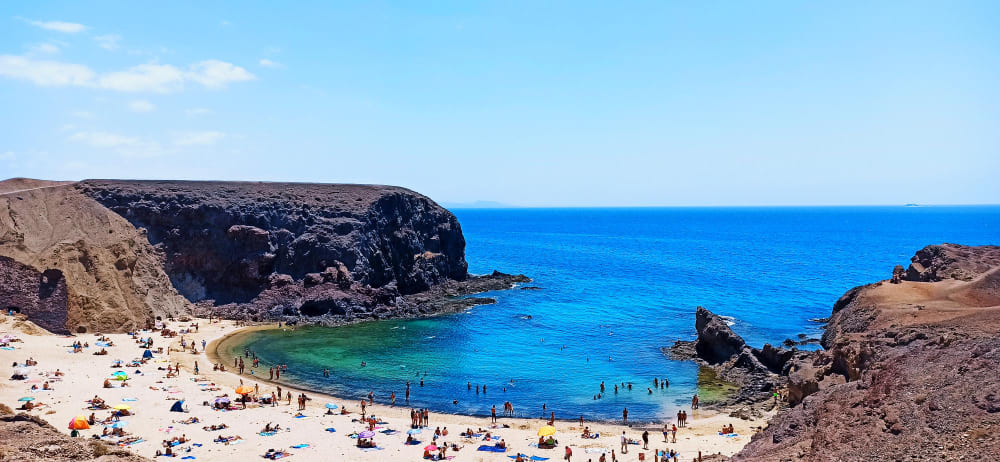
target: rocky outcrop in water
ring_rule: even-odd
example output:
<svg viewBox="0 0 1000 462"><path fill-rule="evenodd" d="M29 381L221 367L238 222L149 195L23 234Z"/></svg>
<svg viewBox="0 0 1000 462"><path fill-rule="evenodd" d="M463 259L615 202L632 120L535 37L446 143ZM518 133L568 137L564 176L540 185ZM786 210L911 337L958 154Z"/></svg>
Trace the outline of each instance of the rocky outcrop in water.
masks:
<svg viewBox="0 0 1000 462"><path fill-rule="evenodd" d="M913 259L905 279L893 284L882 282L850 289L836 304L821 344L825 349L792 358L786 367L788 407L779 412L764 431L758 434L733 460L764 461L808 460L1000 460L1000 334L1000 246L971 247L946 244L922 248Z"/></svg>
<svg viewBox="0 0 1000 462"><path fill-rule="evenodd" d="M694 341L678 340L673 347L663 349L664 353L675 359L690 359L715 370L719 377L733 383L739 387L738 392L723 403L714 403L720 405L767 403L775 390L784 385L786 369L789 362L798 352L794 349L788 350L766 344L760 349L749 347L741 337L733 331L724 318L700 306L696 308L695 325L698 338Z"/></svg>

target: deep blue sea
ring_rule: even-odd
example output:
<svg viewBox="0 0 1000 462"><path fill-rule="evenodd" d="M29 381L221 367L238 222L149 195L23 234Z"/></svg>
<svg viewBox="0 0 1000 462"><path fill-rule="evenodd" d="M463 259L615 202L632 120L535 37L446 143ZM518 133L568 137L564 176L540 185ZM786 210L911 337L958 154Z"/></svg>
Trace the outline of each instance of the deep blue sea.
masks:
<svg viewBox="0 0 1000 462"><path fill-rule="evenodd" d="M828 317L832 304L850 287L890 277L893 265L906 265L916 250L933 243L1000 244L1000 206L958 207L676 208L609 209L514 209L454 210L465 232L470 273L487 273L493 270L530 275L541 290L512 290L493 293L499 303L431 319L375 322L333 329L321 328L256 333L223 348L234 353L249 345L267 364L288 363L288 378L322 392L358 398L374 389L378 401L386 402L393 390L401 403L406 380L413 382L411 404L445 412L488 414L490 405L511 401L519 416L541 416L543 404L559 418L611 419L620 417L625 406L635 420L652 420L672 414L699 389L699 369L694 363L670 360L659 349L694 336L694 310L699 304L733 319L733 328L752 345L775 344L801 333L818 338L822 325L809 319ZM647 393L654 377L669 378L670 388ZM633 382L633 390L613 393L612 383ZM467 390L468 383L488 385L486 393ZM603 380L610 391L602 399L594 399ZM323 378L319 372L325 367L333 368L333 378Z"/></svg>

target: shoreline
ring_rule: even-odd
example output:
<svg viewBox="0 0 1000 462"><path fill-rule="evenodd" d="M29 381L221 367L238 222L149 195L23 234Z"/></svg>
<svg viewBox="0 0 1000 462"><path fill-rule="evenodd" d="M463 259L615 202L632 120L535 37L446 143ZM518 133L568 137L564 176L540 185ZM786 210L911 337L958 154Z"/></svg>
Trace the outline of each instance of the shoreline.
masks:
<svg viewBox="0 0 1000 462"><path fill-rule="evenodd" d="M11 375L11 361L34 357L39 363L31 375L59 369L66 375L52 385L56 390L35 395L49 407L28 412L53 424L63 434L69 433L65 422L78 415L96 412L99 420L109 412L87 410L84 401L98 394L112 405L123 399L137 410L136 415L123 418L131 424L124 429L146 441L126 448L133 453L148 457L153 456L161 440L184 434L197 446L184 444L173 449L186 451L202 460L230 460L236 457L259 457L269 448L286 448L306 459L323 458L352 461L372 461L421 460L423 446L432 440L434 428L448 428L451 434L439 440L465 447L461 451L447 453L458 461L507 461L516 453L561 458L563 445L572 447L578 458L597 457L603 452L619 449L618 438L623 432L637 441L645 428L650 430L650 450L642 451L641 446L630 446L629 457L635 452L645 452L650 461L653 449L671 448L680 452L682 459L689 459L700 451L706 455L718 453L731 456L748 443L755 427L764 426L769 415L755 421L745 421L714 410L689 411L688 427L678 427L677 442L665 444L658 427L629 427L618 424L588 420L583 424L602 435L600 439L583 439L578 420L556 420L559 449L547 450L531 446L537 439L536 430L547 423L543 418L498 418L492 429L489 417L431 412L429 424L417 438L425 443L413 446L403 444L410 424L408 406L369 405L366 414L378 416L382 427L398 431L395 435L376 434L376 443L385 450L370 452L359 450L348 434L368 428L357 420L358 401L252 376L212 370L211 364L223 362L218 349L223 342L250 331L276 328L276 324L236 327L231 320L206 323L206 319L193 319L189 322L166 322L175 331L196 322L200 331L183 334L184 340L196 342L200 351L195 354L180 349L180 337L164 338L155 333L141 332L140 337L154 337L154 347L164 347L164 354L159 354L137 374L134 366L116 370L107 366L114 360L141 356L143 351L128 334L106 334L115 344L106 356L95 356L94 334L63 337L48 333L27 333L28 328L14 328L8 319L0 325L0 333L14 333L25 340L13 351L0 351L0 374ZM259 385L262 393L269 394L277 384L293 393L304 393L311 398L302 412L285 400L274 406L248 405L247 410L217 411L207 404L220 395L234 396L233 389L242 382L250 386ZM490 443L457 435L466 428L488 430L505 439L509 449L506 453L476 451L477 446ZM0 381L0 402L14 409L20 397L33 394L24 381ZM113 371L129 372L128 387L103 388L100 383ZM65 345L77 340L91 342L91 348L80 354L71 354ZM266 423L279 423L284 430L273 436L257 435ZM213 443L212 439L223 434L243 437L239 445ZM734 424L740 436L728 439L715 433L725 424ZM350 414L325 415L325 401L346 407ZM230 428L219 432L203 431L202 425L226 423ZM172 413L169 408L180 399L185 401L186 413ZM180 377L172 377L166 374L167 365L180 365ZM199 423L188 426L179 420L197 416ZM83 434L99 433L99 424ZM201 339L206 341L206 350L200 350ZM195 361L201 373L193 375ZM310 446L291 450L302 443ZM336 428L333 434L323 429Z"/></svg>
<svg viewBox="0 0 1000 462"><path fill-rule="evenodd" d="M261 324L239 327L209 342L204 353L212 364L221 364L226 366L226 372L232 376L282 387L282 389L293 390L297 393L307 393L325 397L333 400L349 402L359 402L364 397L347 397L324 391L310 390L307 385L286 380L277 380L265 379L255 374L235 372L232 367L228 365L228 358L224 360L219 350L222 344L236 337L245 336L254 332L273 330L295 330L299 327L306 326L278 327L276 323ZM668 416L657 420L649 419L637 420L627 425L623 424L620 418L611 417L605 418L585 418L586 422L614 425L630 428L651 428L673 419ZM699 411L705 414L715 414L726 415L730 410L740 406L728 406L724 403L704 402ZM489 414L478 414L442 411L429 406L428 410L436 414L474 418L490 418ZM515 419L549 421L549 417L505 417L505 419ZM417 405L409 405L405 404L387 405L393 409L409 409L422 407ZM556 422L580 422L575 418L557 418ZM320 326L333 329L341 326ZM699 395L704 394L699 389ZM253 369L248 365L247 370Z"/></svg>

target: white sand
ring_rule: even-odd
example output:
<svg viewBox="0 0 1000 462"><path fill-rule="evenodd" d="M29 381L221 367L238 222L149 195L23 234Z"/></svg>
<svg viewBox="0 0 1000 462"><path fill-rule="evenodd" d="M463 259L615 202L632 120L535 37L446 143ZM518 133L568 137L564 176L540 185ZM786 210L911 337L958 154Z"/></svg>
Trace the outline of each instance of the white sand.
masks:
<svg viewBox="0 0 1000 462"><path fill-rule="evenodd" d="M598 460L598 449L619 451L619 437L624 430L629 438L640 440L642 430L616 425L588 423L592 431L601 433L600 439L582 439L578 422L556 421L558 448L546 450L528 446L537 441L536 430L546 423L540 419L499 419L512 428L490 429L505 440L509 449L505 454L476 451L482 441L458 437L465 428L489 428L489 418L431 413L429 427L416 437L424 442L416 446L403 445L410 422L409 408L376 405L367 409L389 423L380 427L399 431L393 435L376 434L375 441L384 450L363 452L348 435L367 427L352 420L360 409L357 401L326 396L306 390L310 399L304 418L295 418L297 403L266 407L251 406L246 410L223 412L202 405L227 392L231 398L241 378L229 372L213 372L209 359L201 349L201 340L212 342L236 330L231 321L213 323L197 319L201 332L184 335L185 339L197 342L199 353L172 351L140 367L141 375L134 374L135 368L111 369L112 362L118 358L127 363L140 357L143 351L131 337L122 333L109 335L115 346L108 349L108 356L94 356L96 336L88 333L66 338L49 334L25 334L6 316L1 314L0 335L15 334L22 338L24 343L15 343L16 351L0 350L0 402L14 408L20 406L19 397L32 396L47 406L31 411L65 433L71 418L95 412L99 420L109 416L109 411L88 411L86 401L97 394L110 405L129 404L137 415L124 417L128 434L141 436L146 441L129 447L134 453L152 458L164 439L184 435L192 441L173 448L178 457L193 456L198 460L233 460L238 457L259 461L268 448L289 450L294 460L389 461L422 459L423 447L431 443L435 427L448 427L449 435L441 440L465 447L459 451L447 451L457 461L508 461L518 452L563 461L564 445L572 447L575 461ZM689 427L678 429L677 443L665 444L661 432L650 430L650 450L632 444L627 455L618 454L618 460L637 460L639 452L652 461L652 450L669 448L680 452L679 460L690 461L701 452L731 455L748 443L753 427L764 425L765 419L750 422L695 410L689 413ZM14 369L12 362L23 363L29 356L39 362L29 377L40 389L46 373L59 369L66 375L52 384L54 391L30 391L31 382L8 380ZM130 373L129 387L102 389L103 380L119 369ZM153 337L154 348L170 346L177 351L181 338L165 339L158 333L140 333L140 337ZM352 415L324 416L326 402L347 406ZM232 446L212 442L214 437L240 435L244 441ZM272 437L257 434L268 422L281 425L282 430ZM181 377L166 378L167 359L172 364L181 363ZM725 424L734 424L738 437L723 437L716 433ZM179 413L168 411L176 399L184 399L189 412ZM70 344L76 339L91 345L80 354L72 354ZM249 386L259 382L261 391L270 394L275 385L243 378ZM202 426L225 423L231 428L215 432L203 431ZM82 432L84 438L102 432L101 424ZM218 385L221 391L203 391L201 383ZM198 417L202 422L188 425L179 422L190 417ZM167 326L177 331L189 323L172 322ZM193 375L193 361L199 362L200 376ZM294 449L291 445L310 444L308 448ZM231 367L233 358L223 358L223 362ZM329 427L337 429L333 434L324 430ZM208 381L195 383L195 376Z"/></svg>

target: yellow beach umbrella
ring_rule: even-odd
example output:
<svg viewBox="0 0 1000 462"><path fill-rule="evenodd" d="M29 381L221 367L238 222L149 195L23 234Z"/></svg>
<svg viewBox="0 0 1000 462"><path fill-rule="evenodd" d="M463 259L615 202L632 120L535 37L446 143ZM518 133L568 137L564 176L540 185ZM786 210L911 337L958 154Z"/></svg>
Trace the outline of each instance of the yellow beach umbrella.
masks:
<svg viewBox="0 0 1000 462"><path fill-rule="evenodd" d="M129 410L131 406L123 404L120 404L115 406L114 405L113 409L118 410Z"/></svg>
<svg viewBox="0 0 1000 462"><path fill-rule="evenodd" d="M537 433L538 436L550 436L555 434L556 432L556 428L552 426L547 425L540 428Z"/></svg>
<svg viewBox="0 0 1000 462"><path fill-rule="evenodd" d="M243 386L236 388L235 392L241 395L245 395L250 394L254 392L254 388L252 387L246 386Z"/></svg>
<svg viewBox="0 0 1000 462"><path fill-rule="evenodd" d="M90 426L88 422L86 417L82 416L78 416L70 421L68 428L72 430L77 430L90 429Z"/></svg>

